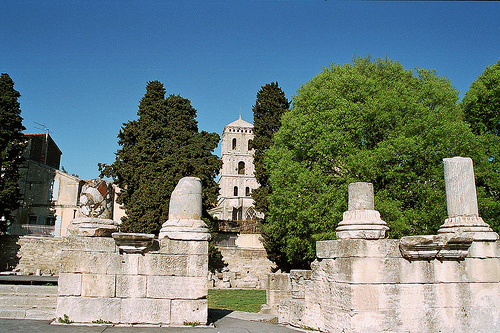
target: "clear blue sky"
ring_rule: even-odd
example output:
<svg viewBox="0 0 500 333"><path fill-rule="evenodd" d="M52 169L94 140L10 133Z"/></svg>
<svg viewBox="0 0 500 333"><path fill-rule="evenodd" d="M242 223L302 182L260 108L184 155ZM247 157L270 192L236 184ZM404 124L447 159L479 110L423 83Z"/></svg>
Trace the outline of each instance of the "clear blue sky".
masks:
<svg viewBox="0 0 500 333"><path fill-rule="evenodd" d="M137 118L138 105L148 81L159 80L164 84L168 94L178 94L189 99L197 110L200 130L221 133L225 125L238 117L240 107L243 119L253 122L252 108L258 89L267 83L277 81L288 97L292 97L300 86L330 64L350 62L354 56L386 57L400 61L408 70L417 67L432 69L450 80L462 97L480 73L500 58L500 2L465 2L293 1L208 1L112 0L95 1L5 0L0 2L0 72L9 74L23 97L19 99L27 133L42 132L36 122L46 126L63 153L61 166L85 179L98 177L97 162L112 163L118 146L116 137L123 122Z"/></svg>

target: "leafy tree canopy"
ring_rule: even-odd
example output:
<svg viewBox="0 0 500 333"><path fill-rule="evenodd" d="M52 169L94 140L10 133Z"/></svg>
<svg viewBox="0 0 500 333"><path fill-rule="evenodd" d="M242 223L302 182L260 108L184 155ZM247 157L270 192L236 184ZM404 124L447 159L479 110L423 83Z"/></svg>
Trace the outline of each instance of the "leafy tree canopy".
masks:
<svg viewBox="0 0 500 333"><path fill-rule="evenodd" d="M487 67L477 80L472 83L470 88L463 99L461 104L463 108L465 116L465 120L471 124L471 127L475 134L487 133L496 135L500 135L500 59L496 64Z"/></svg>
<svg viewBox="0 0 500 333"><path fill-rule="evenodd" d="M12 212L19 207L20 193L17 183L20 177L19 170L22 164L22 153L25 146L22 131L26 129L22 124L20 105L17 99L21 96L19 92L14 89L14 82L7 73L0 74L0 168L1 172L0 183L0 217L5 217L5 220L0 220L0 231L4 232L7 227L6 221L10 218Z"/></svg>
<svg viewBox="0 0 500 333"><path fill-rule="evenodd" d="M171 194L181 177L192 176L198 177L202 180L203 192L203 202L205 210L215 203L218 192L218 185L214 180L221 166L221 161L213 152L220 140L217 133L198 132L196 113L189 100L177 95L171 95L165 98L165 90L163 84L158 81L152 81L147 84L145 96L141 99L138 112L139 119L124 123L118 135L120 148L117 152L115 162L110 165L100 164L101 176L113 177L114 181L122 190L118 197L118 201L124 204L127 216L122 220L121 231L129 232L158 233L161 226L168 218L169 201Z"/></svg>
<svg viewBox="0 0 500 333"><path fill-rule="evenodd" d="M479 195L478 202L480 215L497 231L500 229L500 175L499 177L500 163L500 59L497 63L486 68L480 76L471 85L470 89L465 95L461 103L465 116L465 120L470 124L472 131L478 135L487 162L475 166L476 184Z"/></svg>
<svg viewBox="0 0 500 333"><path fill-rule="evenodd" d="M481 169L488 159L480 141L474 136L457 105L458 94L449 81L432 71L423 69L407 70L398 62L386 59L373 60L369 57L360 57L345 65L331 65L302 86L292 100L292 109L282 117L282 126L274 138L274 144L267 152L266 159L273 191L269 197L269 220L263 230L278 241L274 249L283 269L306 267L315 257L315 241L335 238L335 228L342 219L342 213L347 210L347 187L350 182L362 181L374 183L375 207L389 226L391 238L414 234L434 234L447 217L442 158L456 156L470 156ZM482 177L491 176L491 172L485 172ZM480 191L483 198L488 197L487 193Z"/></svg>

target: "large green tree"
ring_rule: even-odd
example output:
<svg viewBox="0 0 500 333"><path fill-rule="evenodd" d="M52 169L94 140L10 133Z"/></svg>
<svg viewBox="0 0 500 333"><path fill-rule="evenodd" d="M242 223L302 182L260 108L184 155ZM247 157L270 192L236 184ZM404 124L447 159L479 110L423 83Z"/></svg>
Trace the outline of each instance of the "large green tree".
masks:
<svg viewBox="0 0 500 333"><path fill-rule="evenodd" d="M12 212L19 207L20 193L18 186L18 181L20 177L19 170L22 164L22 153L24 149L24 138L22 132L25 128L22 124L20 105L17 99L21 96L19 92L14 89L14 82L7 73L0 74L0 175L0 218L4 217L5 219L0 220L0 232L4 232L7 227L7 222L10 218Z"/></svg>
<svg viewBox="0 0 500 333"><path fill-rule="evenodd" d="M199 132L196 117L196 111L191 105L190 101L178 95L171 95L165 98L165 90L163 84L157 81L147 83L146 93L140 102L138 113L139 119L126 122L118 135L120 148L117 152L115 162L110 165L99 165L102 176L111 176L122 191L118 197L119 202L123 203L127 216L122 220L121 231L129 232L158 233L161 226L168 218L169 201L171 193L181 178L187 176L199 177L202 181L204 211L215 203L218 192L218 184L214 181L222 162L213 152L219 142L219 136L215 133Z"/></svg>
<svg viewBox="0 0 500 333"><path fill-rule="evenodd" d="M485 162L475 167L476 183L479 192L478 201L480 214L495 230L499 230L500 220L500 137L500 59L496 64L487 67L483 72L471 85L470 89L466 93L460 105L464 111L465 119L470 125L473 131L478 137L481 142L481 147L486 150L485 155L487 158Z"/></svg>
<svg viewBox="0 0 500 333"><path fill-rule="evenodd" d="M325 239L335 239L335 229L347 207L347 187L349 183L359 181L373 182L375 192L375 207L389 226L391 238L414 234L434 234L446 217L446 206L442 158L460 155L472 157L476 164L483 164L486 158L480 144L463 119L463 115L457 106L458 94L449 81L432 71L422 69L406 70L400 63L386 59L373 60L369 57L354 59L352 63L341 65L331 65L302 86L292 100L292 109L282 117L282 126L274 138L274 144L267 152L266 159L273 191L269 197L269 217L263 231L270 234L280 243L275 246L276 256L286 260L286 265L280 264L283 269L305 267L315 258L315 241Z"/></svg>

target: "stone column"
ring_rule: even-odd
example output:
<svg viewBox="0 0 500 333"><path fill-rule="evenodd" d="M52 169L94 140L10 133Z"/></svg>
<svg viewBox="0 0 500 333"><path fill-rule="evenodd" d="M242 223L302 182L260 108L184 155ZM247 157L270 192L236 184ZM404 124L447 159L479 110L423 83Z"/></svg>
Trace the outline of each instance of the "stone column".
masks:
<svg viewBox="0 0 500 333"><path fill-rule="evenodd" d="M444 158L444 172L448 217L438 231L439 234L462 233L473 238L476 241L496 241L499 237L479 215L472 159L467 157Z"/></svg>
<svg viewBox="0 0 500 333"><path fill-rule="evenodd" d="M202 188L201 179L194 177L184 177L178 183L171 195L169 206L169 219L163 224L159 234L159 240L165 237L176 240L210 240L210 235L207 225L201 220L202 212Z"/></svg>
<svg viewBox="0 0 500 333"><path fill-rule="evenodd" d="M373 184L364 182L349 183L348 190L349 194L348 209L343 215L343 221L340 222L336 230L337 239L382 239L387 237L389 229L385 221L381 220L379 212L374 209L374 199Z"/></svg>

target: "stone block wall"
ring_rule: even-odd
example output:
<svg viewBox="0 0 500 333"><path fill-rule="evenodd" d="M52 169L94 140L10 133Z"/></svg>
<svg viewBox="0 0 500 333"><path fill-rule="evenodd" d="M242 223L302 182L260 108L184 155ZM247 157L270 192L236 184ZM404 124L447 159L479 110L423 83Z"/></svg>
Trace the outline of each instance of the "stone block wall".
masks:
<svg viewBox="0 0 500 333"><path fill-rule="evenodd" d="M266 289L267 285L267 274L271 272L274 265L267 257L266 249L229 247L218 247L223 257L224 262L228 264L225 270L215 281L214 286L217 288L247 288Z"/></svg>
<svg viewBox="0 0 500 333"><path fill-rule="evenodd" d="M207 276L208 266L208 241L172 240L166 238L154 242L152 250L143 254L137 253L121 253L112 238L102 237L64 237L61 255L61 271L59 277L59 293L56 317L68 316L71 321L86 323L99 320L115 323L140 323L174 325L182 325L186 322L205 324L207 322L208 306L206 297L208 290Z"/></svg>
<svg viewBox="0 0 500 333"><path fill-rule="evenodd" d="M304 300L290 299L280 302L280 322L309 327L328 332L492 332L500 330L500 246L499 242L473 242L464 260L408 260L402 257L399 246L401 240L380 240L347 239L343 240L322 241L317 243L317 260L312 265L311 280L305 280Z"/></svg>
<svg viewBox="0 0 500 333"><path fill-rule="evenodd" d="M16 245L11 244L10 260L12 261L12 255L13 251L16 251L16 267L12 270L24 275L35 274L39 271L42 275L56 275L59 273L60 267L61 244L62 238L27 236L22 236L17 239Z"/></svg>

